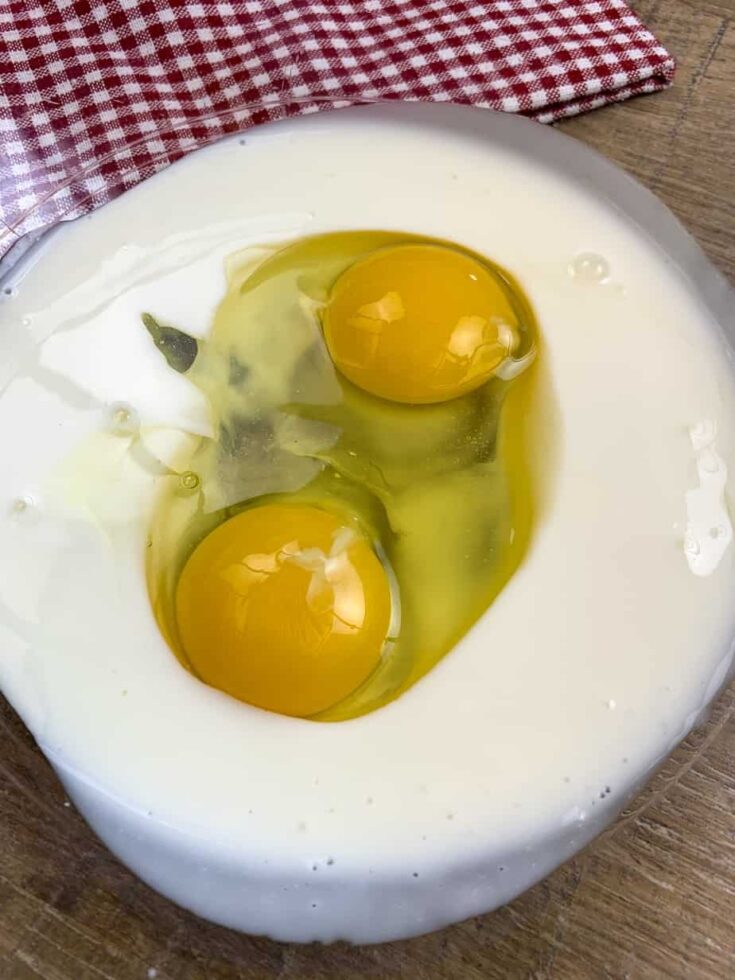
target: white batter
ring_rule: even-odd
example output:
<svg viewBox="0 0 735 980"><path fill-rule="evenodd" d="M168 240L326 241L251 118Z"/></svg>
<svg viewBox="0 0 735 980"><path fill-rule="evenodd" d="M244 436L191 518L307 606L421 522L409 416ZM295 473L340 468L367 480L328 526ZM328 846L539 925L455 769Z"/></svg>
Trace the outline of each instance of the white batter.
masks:
<svg viewBox="0 0 735 980"><path fill-rule="evenodd" d="M144 876L176 899L219 921L288 938L380 939L420 931L498 904L572 852L623 803L633 786L682 738L726 675L735 616L735 558L725 500L727 468L735 468L735 387L722 342L685 282L634 226L583 189L476 137L358 110L270 126L200 152L55 235L0 310L0 354L11 379L0 400L0 680L6 693L105 838ZM231 700L190 677L166 647L150 611L143 570L147 520L156 478L130 465L124 485L109 486L104 453L89 510L66 507L58 468L88 434L109 428L111 405L132 406L143 425L206 433L206 407L196 389L168 369L139 323L142 309L195 334L205 334L224 287L223 259L242 246L340 228L401 229L451 239L487 255L516 274L536 309L560 414L561 462L553 493L524 564L481 621L433 671L395 702L363 718L331 725L272 715ZM195 895L162 869L169 845L204 865L226 859L245 868L255 894L247 913L233 911L222 874ZM151 830L151 851L120 843L110 825L130 819ZM389 882L400 880L405 908L390 908ZM181 437L171 431L149 437L162 453ZM111 435L105 453L125 454L126 439Z"/></svg>

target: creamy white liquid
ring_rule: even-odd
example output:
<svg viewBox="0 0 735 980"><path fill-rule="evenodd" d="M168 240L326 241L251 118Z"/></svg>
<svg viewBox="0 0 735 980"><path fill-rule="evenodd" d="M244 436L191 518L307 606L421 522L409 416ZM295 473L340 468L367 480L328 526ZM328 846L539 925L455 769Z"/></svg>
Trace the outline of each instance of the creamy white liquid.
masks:
<svg viewBox="0 0 735 980"><path fill-rule="evenodd" d="M731 369L705 313L653 245L603 203L536 166L472 139L409 125L363 123L355 115L288 122L202 151L57 234L0 310L2 360L15 355L17 375L0 399L0 680L46 752L143 813L251 856L254 862L308 869L329 859L359 878L383 867L438 868L478 851L501 855L591 818L599 807L610 807L684 735L726 674L735 609L735 559L723 493L725 470L735 468L735 400ZM516 274L537 310L560 414L561 462L548 507L523 566L477 626L432 672L394 703L357 720L327 726L260 712L204 686L183 670L159 634L150 610L143 572L146 524L156 479L129 465L122 485L105 483L109 459L125 456L127 440L113 435L99 451L100 473L87 509L65 505L58 469L85 437L110 427L110 405L130 405L143 425L206 433L206 407L194 387L168 369L139 324L144 309L195 334L205 334L224 287L223 258L240 247L334 228L398 229L450 238L486 254ZM149 438L164 457L180 437L170 431ZM704 467L702 449L717 453L716 474ZM693 539L708 559L693 564ZM692 434L716 433L704 447Z"/></svg>

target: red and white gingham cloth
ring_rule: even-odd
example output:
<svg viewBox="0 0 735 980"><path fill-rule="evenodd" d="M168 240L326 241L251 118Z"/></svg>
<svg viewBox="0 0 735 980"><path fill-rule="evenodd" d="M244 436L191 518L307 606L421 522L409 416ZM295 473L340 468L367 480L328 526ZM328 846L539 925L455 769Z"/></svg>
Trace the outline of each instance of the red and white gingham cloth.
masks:
<svg viewBox="0 0 735 980"><path fill-rule="evenodd" d="M337 103L383 98L461 102L529 115L544 123L667 86L674 72L673 59L621 0L268 0L5 0L0 3L0 256L25 232L93 209L201 144L254 123Z"/></svg>

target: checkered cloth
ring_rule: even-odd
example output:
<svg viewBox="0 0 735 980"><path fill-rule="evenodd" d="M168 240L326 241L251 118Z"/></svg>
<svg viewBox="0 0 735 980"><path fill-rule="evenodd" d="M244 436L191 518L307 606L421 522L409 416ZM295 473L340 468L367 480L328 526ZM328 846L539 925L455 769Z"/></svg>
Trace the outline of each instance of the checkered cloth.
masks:
<svg viewBox="0 0 735 980"><path fill-rule="evenodd" d="M89 211L202 144L255 123L326 106L383 98L461 102L530 115L544 123L667 86L673 77L673 59L621 0L324 0L3 0L0 4L0 256L23 233Z"/></svg>

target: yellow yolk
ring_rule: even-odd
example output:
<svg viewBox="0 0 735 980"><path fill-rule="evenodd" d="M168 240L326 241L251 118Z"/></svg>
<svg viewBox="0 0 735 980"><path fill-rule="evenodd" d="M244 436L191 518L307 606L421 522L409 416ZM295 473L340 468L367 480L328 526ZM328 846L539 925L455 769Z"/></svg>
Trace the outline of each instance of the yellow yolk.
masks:
<svg viewBox="0 0 735 980"><path fill-rule="evenodd" d="M294 716L309 716L339 702L365 680L379 662L391 619L391 597L386 573L367 539L326 511L310 506L269 504L252 508L223 523L202 540L185 564L177 586L175 605L180 642L194 672L208 684L258 707Z"/></svg>
<svg viewBox="0 0 735 980"><path fill-rule="evenodd" d="M467 254L440 245L409 244L381 249L349 267L335 282L322 317L325 340L334 364L349 380L367 392L393 401L416 404L449 401L485 383L515 347L517 320L501 281L484 265Z"/></svg>

